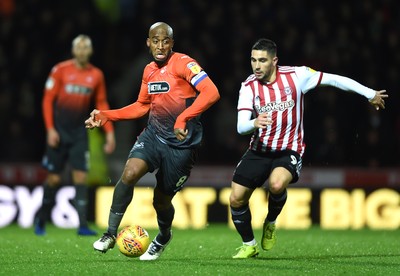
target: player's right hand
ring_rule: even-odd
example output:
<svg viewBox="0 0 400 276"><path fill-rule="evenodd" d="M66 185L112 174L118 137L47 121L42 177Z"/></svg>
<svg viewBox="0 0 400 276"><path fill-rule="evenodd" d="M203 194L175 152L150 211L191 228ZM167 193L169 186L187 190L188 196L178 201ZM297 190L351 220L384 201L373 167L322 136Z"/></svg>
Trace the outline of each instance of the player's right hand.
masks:
<svg viewBox="0 0 400 276"><path fill-rule="evenodd" d="M254 122L254 126L257 128L261 128L264 129L269 125L271 125L273 121L272 122L271 115L266 113L262 113L260 114L259 114L257 118L256 118Z"/></svg>
<svg viewBox="0 0 400 276"><path fill-rule="evenodd" d="M102 121L100 119L96 118L96 114L97 116L100 112L99 110L95 109L90 113L90 117L85 121L85 127L89 129L92 129L96 127L100 127L102 125Z"/></svg>

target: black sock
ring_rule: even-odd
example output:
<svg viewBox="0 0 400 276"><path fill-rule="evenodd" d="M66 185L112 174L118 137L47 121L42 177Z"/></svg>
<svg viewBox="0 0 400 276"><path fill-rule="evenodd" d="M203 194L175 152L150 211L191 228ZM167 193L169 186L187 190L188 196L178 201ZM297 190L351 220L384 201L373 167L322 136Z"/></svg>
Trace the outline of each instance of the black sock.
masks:
<svg viewBox="0 0 400 276"><path fill-rule="evenodd" d="M58 186L52 187L50 186L46 183L44 183L43 188L43 195L42 204L37 213L35 219L42 225L40 226L44 226L45 222L50 220L50 217L51 211L55 204L55 198L58 188Z"/></svg>
<svg viewBox="0 0 400 276"><path fill-rule="evenodd" d="M87 185L83 184L76 184L75 186L76 194L73 202L76 209L78 213L80 227L88 227L87 216L88 194L88 189Z"/></svg>
<svg viewBox="0 0 400 276"><path fill-rule="evenodd" d="M120 224L124 214L133 197L134 185L127 185L123 183L121 179L117 183L114 190L112 204L110 210L108 224L108 233L109 233L115 236L117 235L118 228Z"/></svg>
<svg viewBox="0 0 400 276"><path fill-rule="evenodd" d="M276 220L278 216L281 212L286 202L287 198L287 189L285 189L282 193L278 194L273 194L269 191L268 206L268 214L265 220L271 222Z"/></svg>
<svg viewBox="0 0 400 276"><path fill-rule="evenodd" d="M251 224L251 218L252 220L251 213L249 208L249 204L238 208L230 207L231 211L232 219L235 226L242 239L243 242L249 242L253 240L254 239L254 235L253 230Z"/></svg>
<svg viewBox="0 0 400 276"><path fill-rule="evenodd" d="M156 210L157 216L157 220L159 228L159 233L156 238L156 241L161 244L165 244L169 241L171 233L172 222L174 217L175 210L172 204L171 204L170 208L160 211Z"/></svg>

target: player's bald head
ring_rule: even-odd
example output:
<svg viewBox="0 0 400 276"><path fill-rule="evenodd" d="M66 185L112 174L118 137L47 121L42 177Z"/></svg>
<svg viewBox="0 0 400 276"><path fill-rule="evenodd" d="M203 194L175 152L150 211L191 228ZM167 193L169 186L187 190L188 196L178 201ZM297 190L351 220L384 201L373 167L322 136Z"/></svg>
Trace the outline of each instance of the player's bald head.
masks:
<svg viewBox="0 0 400 276"><path fill-rule="evenodd" d="M85 45L86 43L88 47L92 47L92 44L91 39L88 35L82 34L79 35L73 39L72 44L72 48L76 47L81 41L84 41Z"/></svg>
<svg viewBox="0 0 400 276"><path fill-rule="evenodd" d="M149 31L149 38L153 37L154 36L158 33L165 33L167 37L173 39L173 30L171 26L164 22L157 22L150 26Z"/></svg>
<svg viewBox="0 0 400 276"><path fill-rule="evenodd" d="M72 40L72 54L78 66L82 67L87 66L85 65L89 63L89 59L93 52L92 43L90 37L86 35L82 34L81 34Z"/></svg>

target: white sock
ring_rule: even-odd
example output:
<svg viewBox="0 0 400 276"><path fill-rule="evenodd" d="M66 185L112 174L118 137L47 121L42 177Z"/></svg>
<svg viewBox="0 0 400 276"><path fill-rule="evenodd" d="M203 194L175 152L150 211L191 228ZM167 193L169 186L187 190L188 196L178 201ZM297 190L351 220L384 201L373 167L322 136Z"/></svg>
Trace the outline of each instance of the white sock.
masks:
<svg viewBox="0 0 400 276"><path fill-rule="evenodd" d="M251 240L253 241L245 242L242 243L245 245L253 246L257 244L255 239Z"/></svg>

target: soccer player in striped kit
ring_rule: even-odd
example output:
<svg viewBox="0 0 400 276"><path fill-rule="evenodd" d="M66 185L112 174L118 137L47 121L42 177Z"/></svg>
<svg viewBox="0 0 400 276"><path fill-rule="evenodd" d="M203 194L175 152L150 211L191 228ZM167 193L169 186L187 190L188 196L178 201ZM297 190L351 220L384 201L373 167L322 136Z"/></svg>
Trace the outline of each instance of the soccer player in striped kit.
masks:
<svg viewBox="0 0 400 276"><path fill-rule="evenodd" d="M251 224L251 212L249 208L249 200L254 190L264 184L267 179L269 192L268 199L268 213L264 222L261 243L262 250L271 250L276 241L275 222L286 202L288 185L298 181L302 163L302 156L305 150L303 126L304 96L307 92L319 86L332 86L343 90L357 93L365 97L378 110L385 107L384 99L388 97L385 90L375 91L349 78L333 74L319 72L305 66L278 66L277 47L275 43L268 39L260 39L253 45L251 53L251 65L253 72L242 84L239 92L237 129L240 135L252 134L249 147L242 157L235 170L231 185L230 204L232 220L242 239L243 244L233 258L248 258L257 256L259 252Z"/></svg>

